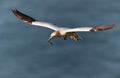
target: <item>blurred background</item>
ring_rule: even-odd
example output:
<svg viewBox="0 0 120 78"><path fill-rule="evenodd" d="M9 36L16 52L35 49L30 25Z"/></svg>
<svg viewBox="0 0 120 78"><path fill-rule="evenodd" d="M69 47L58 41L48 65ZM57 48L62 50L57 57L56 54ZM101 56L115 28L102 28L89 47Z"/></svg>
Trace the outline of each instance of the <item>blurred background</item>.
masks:
<svg viewBox="0 0 120 78"><path fill-rule="evenodd" d="M120 37L119 35L120 31L120 0L13 0L1 0L0 3L0 20L1 18L0 25L0 78L120 78L120 41L119 43ZM17 9L24 13L29 15L37 19L37 20L44 21L52 23L61 27L76 27L93 26L97 26L107 24L116 24L116 27L113 29L105 31L95 33L91 33L85 32L78 33L81 38L82 36L82 40L78 43L68 38L65 42L63 39L53 39L54 45L55 46L51 46L47 41L52 30L47 29L41 27L31 26L19 20L12 14L11 9Z"/></svg>

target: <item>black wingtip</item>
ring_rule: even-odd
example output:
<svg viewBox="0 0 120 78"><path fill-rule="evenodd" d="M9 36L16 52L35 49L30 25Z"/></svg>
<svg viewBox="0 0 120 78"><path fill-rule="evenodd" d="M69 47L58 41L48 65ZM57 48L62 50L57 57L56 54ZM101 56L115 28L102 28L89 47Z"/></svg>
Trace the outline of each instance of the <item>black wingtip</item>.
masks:
<svg viewBox="0 0 120 78"><path fill-rule="evenodd" d="M109 24L105 25L96 27L94 27L89 31L94 32L101 31L111 29L115 27L115 24Z"/></svg>
<svg viewBox="0 0 120 78"><path fill-rule="evenodd" d="M16 9L13 9L11 10L15 16L19 19L24 21L25 22L29 23L30 24L35 21L37 21L35 19L21 12Z"/></svg>
<svg viewBox="0 0 120 78"><path fill-rule="evenodd" d="M19 16L17 15L21 13L16 9L11 9L12 13L17 17Z"/></svg>

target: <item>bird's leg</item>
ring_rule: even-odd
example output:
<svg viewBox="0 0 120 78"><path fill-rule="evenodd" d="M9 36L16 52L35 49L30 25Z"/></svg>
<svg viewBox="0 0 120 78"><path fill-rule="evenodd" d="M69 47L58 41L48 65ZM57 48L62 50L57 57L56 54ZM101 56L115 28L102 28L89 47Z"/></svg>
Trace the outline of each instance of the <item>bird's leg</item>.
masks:
<svg viewBox="0 0 120 78"><path fill-rule="evenodd" d="M76 41L80 41L80 39L78 35L76 34L78 33L73 32L71 34L70 32L70 37Z"/></svg>
<svg viewBox="0 0 120 78"><path fill-rule="evenodd" d="M48 40L48 44L49 42L52 46L53 44L52 40L51 42L52 37L51 36Z"/></svg>
<svg viewBox="0 0 120 78"><path fill-rule="evenodd" d="M67 36L64 36L63 39L66 40L67 38Z"/></svg>

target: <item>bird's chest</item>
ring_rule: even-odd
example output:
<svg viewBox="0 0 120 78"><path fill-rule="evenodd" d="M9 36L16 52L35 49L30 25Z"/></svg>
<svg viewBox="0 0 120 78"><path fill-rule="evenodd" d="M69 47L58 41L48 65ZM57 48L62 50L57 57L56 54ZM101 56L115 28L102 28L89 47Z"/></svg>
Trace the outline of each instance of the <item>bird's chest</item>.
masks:
<svg viewBox="0 0 120 78"><path fill-rule="evenodd" d="M59 35L61 36L65 36L66 34L66 32L62 31L58 32L61 33Z"/></svg>
<svg viewBox="0 0 120 78"><path fill-rule="evenodd" d="M66 34L65 28L63 29L62 27L59 31L59 33L61 36L65 36Z"/></svg>

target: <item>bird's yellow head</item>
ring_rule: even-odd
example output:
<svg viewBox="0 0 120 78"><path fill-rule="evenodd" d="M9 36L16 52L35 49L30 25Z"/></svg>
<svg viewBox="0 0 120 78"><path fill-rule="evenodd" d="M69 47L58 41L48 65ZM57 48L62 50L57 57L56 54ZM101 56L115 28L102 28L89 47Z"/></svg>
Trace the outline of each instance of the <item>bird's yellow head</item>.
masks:
<svg viewBox="0 0 120 78"><path fill-rule="evenodd" d="M52 38L57 37L59 37L59 32L57 31L54 32L50 34L52 35L50 35Z"/></svg>

